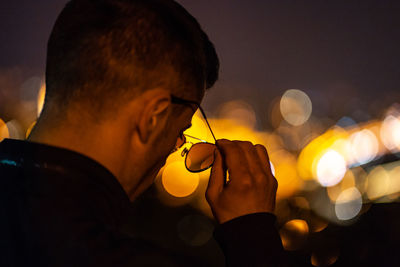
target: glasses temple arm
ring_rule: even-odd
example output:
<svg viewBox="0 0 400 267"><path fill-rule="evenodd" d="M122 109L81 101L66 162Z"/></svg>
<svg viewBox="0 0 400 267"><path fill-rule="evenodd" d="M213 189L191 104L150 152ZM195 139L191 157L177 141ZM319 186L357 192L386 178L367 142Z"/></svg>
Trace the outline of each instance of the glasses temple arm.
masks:
<svg viewBox="0 0 400 267"><path fill-rule="evenodd" d="M195 139L202 142L207 143L207 141L201 139L187 134L182 134L186 137L189 137L193 139ZM189 141L188 143L190 143Z"/></svg>
<svg viewBox="0 0 400 267"><path fill-rule="evenodd" d="M202 114L209 129L212 135L215 142L216 144L217 142L217 140L209 124L208 120L204 111L200 106L200 105L198 106L200 111Z"/></svg>

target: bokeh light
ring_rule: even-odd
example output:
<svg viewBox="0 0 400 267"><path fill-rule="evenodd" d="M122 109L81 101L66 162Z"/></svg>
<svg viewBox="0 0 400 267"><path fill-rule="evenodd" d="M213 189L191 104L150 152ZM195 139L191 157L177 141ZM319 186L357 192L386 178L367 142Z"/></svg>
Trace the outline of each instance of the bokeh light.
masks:
<svg viewBox="0 0 400 267"><path fill-rule="evenodd" d="M22 127L21 123L16 120L11 120L6 123L8 130L9 134L9 138L14 139L23 139L25 138L25 134L23 130L23 125Z"/></svg>
<svg viewBox="0 0 400 267"><path fill-rule="evenodd" d="M311 256L311 263L313 266L320 267L324 267L333 265L338 259L339 257L339 250L337 249L333 249L329 247L322 247L315 251L313 252Z"/></svg>
<svg viewBox="0 0 400 267"><path fill-rule="evenodd" d="M394 200L398 197L399 197L400 189L400 165L395 167L390 171L389 175L390 179L390 186L388 192L388 194L392 195Z"/></svg>
<svg viewBox="0 0 400 267"><path fill-rule="evenodd" d="M362 201L361 194L357 188L353 187L351 187L341 192L336 201L335 207L335 211L336 215L339 220L349 220L355 217L359 214L360 211L362 206Z"/></svg>
<svg viewBox="0 0 400 267"><path fill-rule="evenodd" d="M211 221L207 217L199 215L189 215L182 218L179 222L177 226L178 235L182 241L191 246L199 246L203 245L208 242L211 238L213 233L214 227Z"/></svg>
<svg viewBox="0 0 400 267"><path fill-rule="evenodd" d="M340 183L337 184L326 188L328 196L333 204L334 203L335 203L340 194L345 190L356 186L355 177L355 176L352 170L348 170L343 178Z"/></svg>
<svg viewBox="0 0 400 267"><path fill-rule="evenodd" d="M40 77L36 76L32 76L22 83L19 89L20 90L20 94L23 100L26 101L30 101L35 98L40 89L42 84L42 80Z"/></svg>
<svg viewBox="0 0 400 267"><path fill-rule="evenodd" d="M275 175L274 175L278 182L277 198L279 199L288 197L292 195L301 188L303 182L300 178L297 173L296 164L296 158L289 153L283 150L279 150L272 153L270 155L271 160L274 162Z"/></svg>
<svg viewBox="0 0 400 267"><path fill-rule="evenodd" d="M377 156L379 147L378 141L374 133L368 129L364 129L351 135L350 138L351 149L354 160L359 164L364 164L369 162Z"/></svg>
<svg viewBox="0 0 400 267"><path fill-rule="evenodd" d="M388 171L383 168L384 167L379 166L377 167L376 167L371 171L367 177L367 190L366 192L369 199L372 200L377 199L386 195L388 192L390 188L390 179Z"/></svg>
<svg viewBox="0 0 400 267"><path fill-rule="evenodd" d="M280 103L280 110L283 117L288 123L294 126L298 126L304 124L309 118L312 112L312 104L310 99L307 94L300 90L296 89L290 89L285 92L282 97Z"/></svg>
<svg viewBox="0 0 400 267"><path fill-rule="evenodd" d="M282 241L282 243L285 249L291 251L299 249L303 245L307 238L309 233L309 228L307 222L303 220L299 219L295 219L287 222L280 230L280 234Z"/></svg>
<svg viewBox="0 0 400 267"><path fill-rule="evenodd" d="M396 152L400 150L400 119L392 115L388 115L384 120L381 127L380 136L384 145L391 151Z"/></svg>
<svg viewBox="0 0 400 267"><path fill-rule="evenodd" d="M25 138L26 137L27 139L35 126L37 121L34 121L28 128L26 132Z"/></svg>
<svg viewBox="0 0 400 267"><path fill-rule="evenodd" d="M0 141L1 141L6 138L9 138L9 133L7 125L1 118L0 120Z"/></svg>
<svg viewBox="0 0 400 267"><path fill-rule="evenodd" d="M317 167L317 178L319 183L324 187L331 186L335 185L341 181L345 174L347 169L346 167L346 163L342 155L334 150L329 150L319 159Z"/></svg>
<svg viewBox="0 0 400 267"><path fill-rule="evenodd" d="M320 159L325 155L328 150L333 150L339 153L343 158L346 153L346 142L339 141L347 139L348 133L343 129L339 127L335 127L327 131L310 142L300 153L298 157L297 166L297 170L299 174L302 179L307 180L316 179L318 176L317 169Z"/></svg>
<svg viewBox="0 0 400 267"><path fill-rule="evenodd" d="M233 120L238 124L246 126L250 128L254 128L256 125L257 121L255 112L251 105L241 100L235 100L237 101L232 101L222 104L219 108L219 117L224 119Z"/></svg>
<svg viewBox="0 0 400 267"><path fill-rule="evenodd" d="M185 166L179 161L167 164L162 173L162 184L164 188L167 192L173 196L178 197L186 197L190 195L195 191L199 184L199 175L196 173L191 173L187 171Z"/></svg>
<svg viewBox="0 0 400 267"><path fill-rule="evenodd" d="M43 108L45 99L46 87L44 82L43 81L39 91L37 98L37 113L38 117L39 117Z"/></svg>

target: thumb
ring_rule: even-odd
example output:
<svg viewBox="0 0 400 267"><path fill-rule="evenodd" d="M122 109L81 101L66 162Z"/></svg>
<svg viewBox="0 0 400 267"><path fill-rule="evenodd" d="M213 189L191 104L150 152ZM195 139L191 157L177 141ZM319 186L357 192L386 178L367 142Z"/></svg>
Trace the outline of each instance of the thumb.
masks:
<svg viewBox="0 0 400 267"><path fill-rule="evenodd" d="M223 189L225 181L225 177L224 172L225 172L223 163L222 156L218 149L214 149L214 162L211 171L210 179L209 180L207 190L207 195L212 197L220 193Z"/></svg>

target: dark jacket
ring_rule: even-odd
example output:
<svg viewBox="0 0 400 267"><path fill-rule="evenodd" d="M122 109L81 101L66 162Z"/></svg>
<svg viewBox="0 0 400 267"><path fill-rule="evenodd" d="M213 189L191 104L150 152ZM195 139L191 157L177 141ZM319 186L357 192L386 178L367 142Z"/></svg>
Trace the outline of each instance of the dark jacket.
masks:
<svg viewBox="0 0 400 267"><path fill-rule="evenodd" d="M91 159L76 152L32 142L5 139L0 145L0 266L190 266L184 255L178 255L154 245L149 242L135 238L124 232L122 227L129 213L130 201L116 178L103 166ZM274 226L276 216L266 213L259 213L240 217L219 226L214 234L225 255L227 266L278 266L283 250L279 236Z"/></svg>

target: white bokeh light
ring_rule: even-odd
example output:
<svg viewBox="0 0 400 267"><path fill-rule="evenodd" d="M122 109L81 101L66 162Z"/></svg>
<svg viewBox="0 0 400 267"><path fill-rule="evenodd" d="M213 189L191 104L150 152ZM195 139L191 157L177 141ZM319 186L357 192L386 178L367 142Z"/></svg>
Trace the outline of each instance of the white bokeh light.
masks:
<svg viewBox="0 0 400 267"><path fill-rule="evenodd" d="M384 145L392 152L396 152L400 150L400 120L392 115L388 115L384 120L382 124L380 132L380 136Z"/></svg>
<svg viewBox="0 0 400 267"><path fill-rule="evenodd" d="M359 214L360 211L362 206L362 201L361 194L357 188L353 187L351 187L341 192L336 201L335 206L335 211L336 215L339 220L349 220L355 217Z"/></svg>
<svg viewBox="0 0 400 267"><path fill-rule="evenodd" d="M343 178L347 170L345 158L335 150L329 150L319 159L317 166L317 178L319 183L324 187L333 186L339 183Z"/></svg>
<svg viewBox="0 0 400 267"><path fill-rule="evenodd" d="M367 129L363 130L355 133L350 136L351 152L352 152L353 158L356 162L353 163L363 164L367 163L374 159L377 156L379 148L379 144L377 139L374 133Z"/></svg>
<svg viewBox="0 0 400 267"><path fill-rule="evenodd" d="M280 110L283 117L288 123L294 126L298 126L304 124L309 118L312 112L312 103L310 99L307 94L300 90L296 89L290 89L285 92L282 97L280 103Z"/></svg>

